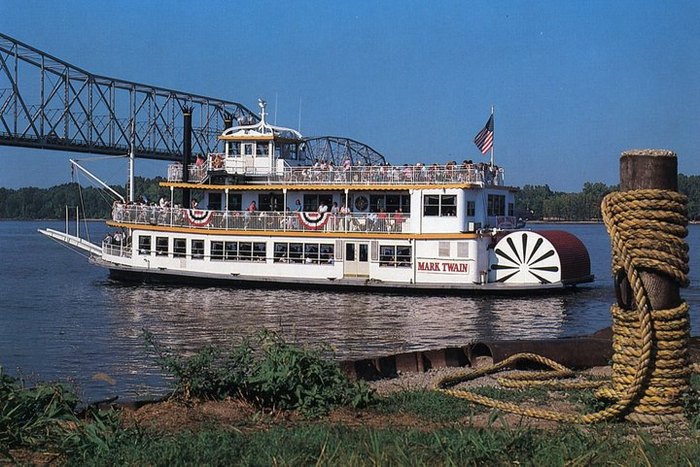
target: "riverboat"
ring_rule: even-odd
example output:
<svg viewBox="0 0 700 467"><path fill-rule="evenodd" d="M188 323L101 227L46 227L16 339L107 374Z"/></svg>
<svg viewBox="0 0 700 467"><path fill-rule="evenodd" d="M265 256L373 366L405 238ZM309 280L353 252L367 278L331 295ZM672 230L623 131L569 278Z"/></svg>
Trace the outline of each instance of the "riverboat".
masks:
<svg viewBox="0 0 700 467"><path fill-rule="evenodd" d="M219 136L223 152L168 166L167 180L160 185L169 189L170 197L150 204L117 200L107 223L115 232L97 245L57 230L45 229L42 233L90 252L90 262L108 269L112 278L127 281L266 287L324 287L332 289L453 292L460 293L529 293L561 290L593 280L587 249L577 237L562 231L534 231L521 228L514 214L514 195L518 188L506 185L504 168L484 163L411 164L397 166L348 154L341 160L313 160L306 154L305 139L298 131L269 124L261 100L261 119L256 124L231 126Z"/></svg>

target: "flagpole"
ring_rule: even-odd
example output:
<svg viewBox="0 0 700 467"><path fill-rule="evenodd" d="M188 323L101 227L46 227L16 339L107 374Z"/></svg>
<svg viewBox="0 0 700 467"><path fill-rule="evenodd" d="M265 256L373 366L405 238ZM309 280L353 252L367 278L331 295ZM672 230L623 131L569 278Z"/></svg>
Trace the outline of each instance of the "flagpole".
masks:
<svg viewBox="0 0 700 467"><path fill-rule="evenodd" d="M492 104L491 109L491 118L494 120L492 121L493 127L493 140L490 152L490 164L493 168L494 164L494 155L495 135L495 124L494 111L494 107Z"/></svg>

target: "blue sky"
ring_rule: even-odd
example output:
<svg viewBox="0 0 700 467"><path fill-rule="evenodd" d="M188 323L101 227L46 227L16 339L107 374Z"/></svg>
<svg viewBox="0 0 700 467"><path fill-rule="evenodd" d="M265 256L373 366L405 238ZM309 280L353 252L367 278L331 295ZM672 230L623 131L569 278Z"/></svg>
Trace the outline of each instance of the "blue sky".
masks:
<svg viewBox="0 0 700 467"><path fill-rule="evenodd" d="M0 31L93 73L240 102L254 110L259 96L267 99L278 124L297 127L301 108L301 131L306 135L333 135L350 137L372 146L395 164L469 159L486 161L471 141L487 120L491 106L495 106L495 160L505 168L509 185L546 184L558 191L579 191L585 181L617 183L619 153L634 148L664 148L678 152L680 172L700 175L700 2L696 1L309 1L63 1L0 0ZM49 186L71 180L65 153L0 147L0 187ZM126 181L126 163L102 173L97 165L90 168L113 184ZM162 163L137 161L137 171L148 177L164 173Z"/></svg>

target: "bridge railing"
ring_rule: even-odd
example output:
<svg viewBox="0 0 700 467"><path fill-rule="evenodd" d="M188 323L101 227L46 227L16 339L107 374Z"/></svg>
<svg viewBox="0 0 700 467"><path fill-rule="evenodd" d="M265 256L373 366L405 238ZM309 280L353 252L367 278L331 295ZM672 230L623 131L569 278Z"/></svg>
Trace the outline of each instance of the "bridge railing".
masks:
<svg viewBox="0 0 700 467"><path fill-rule="evenodd" d="M114 203L112 218L115 222L133 224L218 230L258 231L271 232L289 231L358 232L408 232L410 224L410 216L402 213L353 213L343 214L310 212L236 211L223 211L162 207L155 205L147 205Z"/></svg>

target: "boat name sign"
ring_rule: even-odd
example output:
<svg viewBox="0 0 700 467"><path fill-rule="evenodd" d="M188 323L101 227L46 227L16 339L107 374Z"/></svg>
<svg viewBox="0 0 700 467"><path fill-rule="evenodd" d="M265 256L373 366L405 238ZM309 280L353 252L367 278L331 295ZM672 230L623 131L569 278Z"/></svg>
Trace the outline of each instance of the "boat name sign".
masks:
<svg viewBox="0 0 700 467"><path fill-rule="evenodd" d="M461 273L469 273L469 263L439 262L428 262L418 261L417 263L418 271L438 272Z"/></svg>

